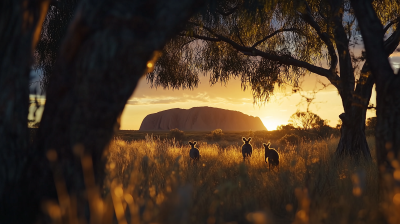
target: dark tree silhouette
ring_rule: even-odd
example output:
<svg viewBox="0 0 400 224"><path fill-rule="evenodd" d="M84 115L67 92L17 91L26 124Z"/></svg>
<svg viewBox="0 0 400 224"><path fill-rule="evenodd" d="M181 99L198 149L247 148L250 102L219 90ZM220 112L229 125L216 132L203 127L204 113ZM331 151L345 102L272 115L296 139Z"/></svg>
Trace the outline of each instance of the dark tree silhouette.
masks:
<svg viewBox="0 0 400 224"><path fill-rule="evenodd" d="M318 129L323 126L326 125L326 120L324 120L316 114L311 112L304 112L298 111L292 115L289 120L289 124L293 125L294 127L299 129L301 130L305 130Z"/></svg>
<svg viewBox="0 0 400 224"><path fill-rule="evenodd" d="M371 158L365 135L365 124L366 112L375 80L374 75L370 73L367 62L363 64L364 56L356 57L351 48L357 44L357 32L355 19L348 0L269 1L256 3L244 1L226 1L214 8L210 8L207 14L200 14L191 18L184 31L168 43L153 73L147 76L154 86L192 88L197 85L199 73L209 73L211 83L226 82L233 77L240 77L243 89L251 88L255 100L264 102L272 94L275 85L289 82L296 87L300 77L309 72L325 77L337 89L342 100L344 113L339 116L343 122L340 141L337 150L337 155L351 155L357 158L362 155L367 159ZM387 57L394 51L400 42L399 15L399 6L390 1L381 1L373 6L381 12L380 17L390 35L385 41ZM323 67L322 62L328 65Z"/></svg>
<svg viewBox="0 0 400 224"><path fill-rule="evenodd" d="M400 184L400 179L396 172L399 172L400 150L400 92L399 88L400 84L400 78L399 74L395 74L387 58L387 51L384 39L384 28L375 11L370 1L352 0L351 2L360 27L366 51L367 61L370 65L372 74L376 77L377 103L376 145L378 166L380 181L380 188L382 195L383 205L385 209L387 219L387 223L400 221L400 215L396 212L390 212L398 208L393 206L393 197L398 191ZM393 2L399 5L398 1Z"/></svg>
<svg viewBox="0 0 400 224"><path fill-rule="evenodd" d="M0 175L0 223L35 223L39 220L45 222L41 215L41 203L45 199L58 200L53 173L62 176L66 184L68 193L76 195L80 204L85 205L85 198L82 192L85 186L81 169L88 161L81 158L91 158L95 172L94 179L100 190L104 171L103 153L113 134L114 128L127 100L133 92L140 77L152 69L158 54L156 52L162 49L166 42L182 28L181 24L197 11L204 1L192 0L117 1L111 0L85 0L79 5L60 50L54 69L54 73L50 76L44 113L37 135L37 147L28 147L27 129L29 73L34 46L39 38L41 23L45 18L50 1L1 1L0 14L0 46L1 66L0 83L1 87L0 128L0 159L2 163Z"/></svg>
<svg viewBox="0 0 400 224"><path fill-rule="evenodd" d="M23 172L27 164L27 160L31 154L28 144L28 117L29 95L29 78L30 68L32 61L32 54L39 38L42 23L45 17L49 1L39 1L5 0L0 2L0 117L0 223L17 223L17 218L24 224L24 215L31 216L38 211L39 203L23 212L22 209L26 199L28 202L30 197L35 198L34 194L25 188L26 184L30 182L26 178L26 173ZM4 219L11 216L10 220ZM11 219L15 216L15 220Z"/></svg>

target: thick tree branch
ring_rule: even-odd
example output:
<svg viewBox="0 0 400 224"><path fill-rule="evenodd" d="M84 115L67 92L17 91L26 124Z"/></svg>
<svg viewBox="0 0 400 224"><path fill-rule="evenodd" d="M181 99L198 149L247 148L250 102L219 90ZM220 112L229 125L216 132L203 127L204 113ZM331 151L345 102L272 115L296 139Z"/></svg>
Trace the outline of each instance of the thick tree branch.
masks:
<svg viewBox="0 0 400 224"><path fill-rule="evenodd" d="M203 40L217 42L221 41L220 39L216 38L209 37L205 36L199 35L195 33L189 35L180 33L179 36L186 37L192 37Z"/></svg>
<svg viewBox="0 0 400 224"><path fill-rule="evenodd" d="M294 66L304 68L309 71L327 78L336 88L339 88L340 82L340 78L334 73L327 69L313 65L307 62L296 59L291 56L287 55L280 55L272 53L264 52L255 48L251 47L245 47L226 37L218 34L208 27L202 25L202 28L206 30L218 39L222 41L231 45L235 49L241 52L246 55L259 56L264 58L270 60L278 62L282 64ZM195 23L191 22L192 24L200 27L200 24Z"/></svg>
<svg viewBox="0 0 400 224"><path fill-rule="evenodd" d="M316 31L318 35L325 44L327 46L328 52L331 58L331 60L330 71L334 72L338 63L338 60L334 46L329 36L326 32L322 32L321 28L312 16L310 7L309 6L307 2L308 1L305 1L306 5L306 12L301 12L301 16L305 22L309 24Z"/></svg>
<svg viewBox="0 0 400 224"><path fill-rule="evenodd" d="M399 22L400 21L400 17L397 17L397 18L391 21L385 26L383 30L384 32L385 34L389 28L393 25Z"/></svg>
<svg viewBox="0 0 400 224"><path fill-rule="evenodd" d="M360 97L359 98L359 102L364 108L371 109L368 105L372 92L373 85L375 84L375 78L374 74L370 72L370 67L369 69L368 63L365 63L362 68L361 71L361 75L356 86L355 95ZM397 47L400 43L400 30L399 26L397 26L395 31L393 32L389 38L384 41L384 45L386 53L387 53L387 57L394 52Z"/></svg>
<svg viewBox="0 0 400 224"><path fill-rule="evenodd" d="M389 38L384 41L385 52L386 51L388 55L388 56L394 52L398 46L400 42L400 29L399 24L398 24L395 31L393 32Z"/></svg>
<svg viewBox="0 0 400 224"><path fill-rule="evenodd" d="M392 83L396 76L394 74L388 59L388 53L384 47L383 38L384 34L382 25L377 16L370 2L357 0L352 0L351 2L358 20L362 35L367 55L367 61L370 65L372 73L376 75L377 101L377 107L378 123L376 135L377 141L377 147L378 151L377 156L379 165L388 165L388 170L391 170L390 163L385 163L387 151L394 149L396 156L398 148L398 144L397 140L392 138L396 136L392 133L384 132L384 125L390 126L394 123L387 123L387 117L382 117L385 115L389 117L390 115L387 111L388 109L392 109L388 103L389 94L392 89L388 88ZM392 147L385 150L385 142L390 142Z"/></svg>
<svg viewBox="0 0 400 224"><path fill-rule="evenodd" d="M395 31L391 34L391 36L384 41L384 47L388 57L395 51L397 47L400 43L400 27L398 26L397 26ZM367 77L367 79L365 80L360 80L358 86L357 84L356 93L360 92L357 90L360 86L365 85L369 85L370 87L370 91L372 91L372 87L375 82L375 76L372 74L367 74L370 70L367 63L365 63L361 71L361 77ZM395 21L399 22L399 17L398 19L391 21L392 25L396 23ZM387 27L387 25L384 29L384 31Z"/></svg>
<svg viewBox="0 0 400 224"><path fill-rule="evenodd" d="M295 28L290 28L288 29L283 29L277 30L272 33L269 35L268 35L262 39L258 41L254 44L253 44L252 48L255 48L256 47L268 39L280 33L287 31L297 31L297 29Z"/></svg>
<svg viewBox="0 0 400 224"><path fill-rule="evenodd" d="M376 75L377 105L377 121L375 137L376 141L376 151L379 174L381 203L391 209L393 205L393 196L398 188L400 182L394 173L397 168L394 162L399 160L400 152L400 121L399 123L400 111L399 105L400 99L400 92L398 88L400 85L400 80L399 75L395 75L388 59L388 52L383 41L384 33L383 27L370 1L356 0L351 0L352 7L359 22L359 26L362 34L364 45L366 50L367 62L371 69L372 74ZM386 213L387 223L392 214Z"/></svg>
<svg viewBox="0 0 400 224"><path fill-rule="evenodd" d="M349 47L349 40L345 29L343 25L343 19L344 5L343 0L341 1L335 0L337 1L332 1L331 6L334 12L333 17L333 22L334 38L338 55L340 67L340 78L342 85L339 91L340 95L342 96L345 113L352 113L352 104L351 100L343 100L346 99L352 99L354 93L355 83L355 79L354 70L351 58Z"/></svg>

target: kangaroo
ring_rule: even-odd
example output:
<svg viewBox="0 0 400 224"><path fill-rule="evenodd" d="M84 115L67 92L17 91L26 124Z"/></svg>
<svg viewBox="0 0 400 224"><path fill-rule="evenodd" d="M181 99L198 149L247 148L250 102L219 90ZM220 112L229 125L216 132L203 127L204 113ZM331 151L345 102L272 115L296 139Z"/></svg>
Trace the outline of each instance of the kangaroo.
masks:
<svg viewBox="0 0 400 224"><path fill-rule="evenodd" d="M199 151L196 147L195 149L195 145L198 143L195 141L193 143L191 142L188 143L192 146L191 147L189 154L190 158L195 161L198 161L200 157Z"/></svg>
<svg viewBox="0 0 400 224"><path fill-rule="evenodd" d="M242 147L242 150L243 160L247 159L245 158L247 157L251 157L253 149L252 150L252 146L249 142L251 141L251 137L249 137L247 141L245 137L242 138L242 139L244 143Z"/></svg>
<svg viewBox="0 0 400 224"><path fill-rule="evenodd" d="M271 143L265 144L264 142L263 145L265 149L265 158L264 160L267 164L267 157L268 159L269 170L271 169L271 165L272 165L274 169L274 167L278 167L278 172L279 170L279 155L277 151L273 148L269 148Z"/></svg>

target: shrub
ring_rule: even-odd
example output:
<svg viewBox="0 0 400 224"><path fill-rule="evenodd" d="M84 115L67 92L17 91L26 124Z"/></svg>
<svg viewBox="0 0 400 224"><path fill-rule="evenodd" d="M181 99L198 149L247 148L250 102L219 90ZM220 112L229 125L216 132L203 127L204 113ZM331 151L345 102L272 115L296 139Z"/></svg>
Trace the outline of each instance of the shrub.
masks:
<svg viewBox="0 0 400 224"><path fill-rule="evenodd" d="M287 145L285 144L295 145L299 144L300 140L300 137L298 135L292 134L286 134L286 135L282 137L279 141L280 144Z"/></svg>
<svg viewBox="0 0 400 224"><path fill-rule="evenodd" d="M224 134L223 133L221 129L216 129L214 130L209 134L206 136L207 140L218 141L222 139Z"/></svg>
<svg viewBox="0 0 400 224"><path fill-rule="evenodd" d="M175 140L179 141L184 140L185 136L184 132L180 130L177 128L173 129L172 128L168 134L168 137L171 138L175 138Z"/></svg>

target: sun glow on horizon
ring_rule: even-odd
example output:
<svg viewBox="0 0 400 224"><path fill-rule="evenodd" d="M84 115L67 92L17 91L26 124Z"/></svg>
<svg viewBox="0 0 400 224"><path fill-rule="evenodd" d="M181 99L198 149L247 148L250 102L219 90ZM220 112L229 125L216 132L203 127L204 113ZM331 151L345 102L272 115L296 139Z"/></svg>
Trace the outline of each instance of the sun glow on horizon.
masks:
<svg viewBox="0 0 400 224"><path fill-rule="evenodd" d="M266 128L267 128L268 131L277 130L277 127L283 124L284 124L288 123L283 121L282 120L270 117L263 117L265 118L261 118L261 120Z"/></svg>

